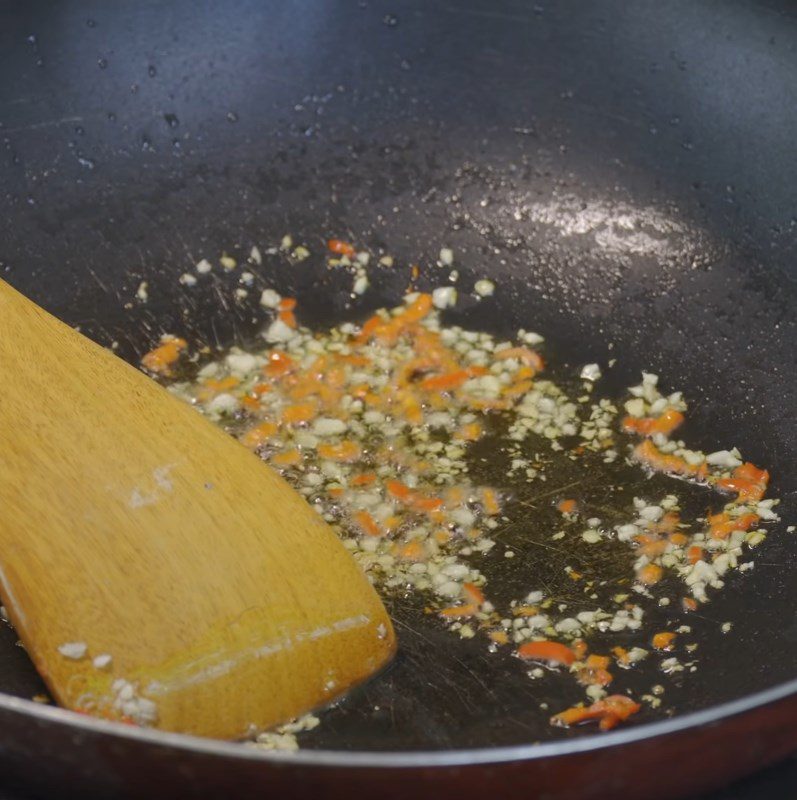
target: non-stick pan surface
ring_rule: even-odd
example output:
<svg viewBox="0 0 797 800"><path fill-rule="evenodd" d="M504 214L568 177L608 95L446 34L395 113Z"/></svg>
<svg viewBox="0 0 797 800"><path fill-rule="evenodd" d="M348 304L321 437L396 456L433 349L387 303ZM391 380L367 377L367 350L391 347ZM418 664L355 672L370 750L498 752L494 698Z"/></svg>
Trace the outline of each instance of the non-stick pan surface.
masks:
<svg viewBox="0 0 797 800"><path fill-rule="evenodd" d="M188 292L176 279L198 260L275 244L288 232L320 254L324 237L338 235L422 265L422 287L441 281L431 266L441 245L453 247L464 282L489 275L499 287L489 303L462 302L449 318L505 335L525 326L546 333L553 358L570 365L617 358L604 390L617 393L649 368L692 400L686 436L695 447L738 445L749 459L770 467L783 518L745 575L732 576L723 594L689 622L700 645L700 669L683 680L641 670L635 688L667 683L663 710L641 714L639 724L602 741L548 727L541 701L556 709L581 698L564 680L533 684L512 664L484 653L484 643L459 641L403 603L394 603L402 653L390 670L334 709L303 743L307 748L350 751L349 757L301 754L299 771L249 751L134 734L11 701L0 703L0 749L19 775L33 764L39 744L59 754L41 780L80 775L94 788L142 775L130 765L144 762L199 792L210 787L279 785L284 792L323 791L331 778L353 788L380 780L397 792L409 778L426 794L457 778L466 797L495 780L514 782L518 794L532 775L551 796L588 796L600 763L613 765L612 785L628 794L642 768L661 771L663 758L692 759L686 743L707 753L699 771L677 770L639 797L711 786L797 747L784 722L794 712L797 671L797 539L784 530L796 520L795 318L797 67L797 18L787 3L509 2L241 2L223 3L0 3L1 275L41 304L133 361L164 331L220 346L252 339L263 320L255 301L232 301L233 279L217 277ZM304 322L320 326L395 301L406 285L407 271L376 279L374 290L354 303L346 277L325 271L319 257L298 268L273 257L257 280L301 297ZM26 699L42 687L8 629L0 655L0 689ZM551 575L563 566L529 547L516 582ZM549 750L479 750L550 741ZM366 751L413 751L413 757L353 755ZM134 298L142 280L150 287L146 305ZM722 757L707 752L722 740Z"/></svg>

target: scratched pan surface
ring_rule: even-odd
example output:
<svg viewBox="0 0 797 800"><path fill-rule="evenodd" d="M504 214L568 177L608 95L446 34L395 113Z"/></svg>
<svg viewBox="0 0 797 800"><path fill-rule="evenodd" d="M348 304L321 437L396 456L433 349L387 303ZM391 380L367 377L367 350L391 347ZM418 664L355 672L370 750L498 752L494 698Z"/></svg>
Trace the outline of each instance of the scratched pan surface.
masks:
<svg viewBox="0 0 797 800"><path fill-rule="evenodd" d="M164 331L220 346L249 341L264 321L255 301L231 302L232 280L215 276L189 292L176 279L199 259L275 243L288 231L318 254L325 236L338 235L393 254L400 263L432 264L441 245L454 247L463 286L488 275L499 285L495 297L478 305L465 298L449 319L504 335L526 326L547 334L551 356L566 365L618 358L603 387L617 393L649 368L692 400L686 437L698 448L737 444L747 457L772 469L772 492L783 499L783 521L756 555L752 572L730 577L726 591L690 622L700 646L698 671L683 680L643 666L627 685L641 692L666 683L665 704L623 731L600 738L550 728L539 703L560 709L581 696L564 676L531 683L513 659L486 653L483 641L458 641L407 601L391 601L402 645L394 666L328 713L292 760L227 745L131 731L29 703L41 685L10 630L3 630L0 660L0 760L10 781L44 793L64 784L86 793L211 795L224 791L332 796L343 789L389 797L457 790L464 798L501 788L502 796L601 797L608 786L629 796L671 796L717 785L796 749L797 736L786 722L797 706L797 539L785 533L797 500L795 404L797 186L797 18L787 3L505 2L399 0L351 2L109 3L78 1L60 4L0 2L0 275L49 309L133 361ZM406 269L374 279L374 290L353 303L349 280L311 259L299 268L267 259L257 280L301 297L304 321L320 327L395 301L407 283ZM585 554L542 549L548 524L544 509L508 536L520 554L499 590L510 598L541 584L566 597L561 570ZM584 500L600 501L601 481L581 475ZM133 300L141 280L149 283L149 303ZM434 268L423 269L420 286L434 285ZM645 769L659 776L654 786L638 783ZM656 627L678 615L662 612L650 621ZM735 623L731 636L719 632L726 619Z"/></svg>

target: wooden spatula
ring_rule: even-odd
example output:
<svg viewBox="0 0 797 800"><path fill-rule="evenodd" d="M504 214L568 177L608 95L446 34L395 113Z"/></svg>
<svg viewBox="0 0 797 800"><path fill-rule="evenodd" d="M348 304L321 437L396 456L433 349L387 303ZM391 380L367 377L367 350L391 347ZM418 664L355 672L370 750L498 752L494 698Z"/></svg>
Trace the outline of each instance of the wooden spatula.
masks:
<svg viewBox="0 0 797 800"><path fill-rule="evenodd" d="M375 591L331 529L292 488L251 453L135 369L66 326L0 281L0 593L20 638L57 701L66 707L170 730L230 738L286 720L332 700L385 665L395 650L391 623Z"/></svg>

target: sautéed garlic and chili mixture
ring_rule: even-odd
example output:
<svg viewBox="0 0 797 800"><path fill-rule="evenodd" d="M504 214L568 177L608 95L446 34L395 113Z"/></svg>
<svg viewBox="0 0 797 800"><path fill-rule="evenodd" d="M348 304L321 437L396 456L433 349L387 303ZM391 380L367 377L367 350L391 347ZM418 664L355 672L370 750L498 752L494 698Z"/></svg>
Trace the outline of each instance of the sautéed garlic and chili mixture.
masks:
<svg viewBox="0 0 797 800"><path fill-rule="evenodd" d="M648 609L676 604L686 613L695 612L723 587L727 572L752 568L746 552L762 542L778 501L766 497L769 472L743 459L736 449L706 453L690 449L677 435L688 409L681 392L663 394L656 375L645 373L620 401L596 396L600 367L592 363L558 384L547 376L544 337L521 329L513 340L499 340L487 333L444 324L440 312L457 302L456 288L444 286L430 293L412 292L358 324L346 322L327 330L311 330L301 325L301 303L267 288L259 300L269 315L262 348L246 351L234 347L223 355L194 352L183 339L168 335L142 359L142 366L282 474L333 527L381 594L418 594L452 636L480 639L488 651L510 648L532 681L552 671L566 672L584 689L583 703L554 711L550 724L567 727L591 721L607 731L636 714L644 702L656 708L662 702L656 692L636 698L623 688L623 674L645 659L658 659L665 674L696 670L689 626L651 631L645 647L622 647L623 633L643 630ZM500 576L501 562L517 556L496 541L502 529L514 523L534 526L534 508L514 501L532 485L538 501L552 506L560 523L549 539L598 548L617 545L629 551L627 574L608 582L565 568L584 601L577 608L535 586L508 602L496 602L483 565ZM581 503L576 485L556 486L559 466L579 461L615 471L618 482L631 469L641 478L656 473L672 477L666 494L637 496L609 522ZM328 265L352 270L354 296L367 290L369 255L336 238L328 242ZM472 478L469 454L485 444L507 464L488 486ZM266 747L296 747L294 733L318 724L314 716L259 737ZM682 495L688 484L703 487L713 511L687 515ZM476 297L490 296L496 287L482 279L473 286ZM450 267L454 254L443 248L439 264ZM310 253L296 246L291 257L300 262ZM220 265L230 271L237 263L225 254ZM205 259L196 266L200 276L213 268ZM180 282L190 287L199 279L187 273ZM592 635L601 632L601 647L593 650ZM259 265L262 257L255 247L249 262ZM390 269L393 259L384 255L378 265ZM603 644L616 633L617 644ZM288 236L281 249L293 248Z"/></svg>

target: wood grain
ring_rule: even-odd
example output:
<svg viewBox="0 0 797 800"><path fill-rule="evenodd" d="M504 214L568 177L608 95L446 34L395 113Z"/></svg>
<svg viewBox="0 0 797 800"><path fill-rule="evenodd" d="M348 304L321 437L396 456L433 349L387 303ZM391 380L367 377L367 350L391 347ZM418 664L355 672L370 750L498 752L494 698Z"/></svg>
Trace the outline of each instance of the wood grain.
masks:
<svg viewBox="0 0 797 800"><path fill-rule="evenodd" d="M244 448L134 368L53 318L0 280L0 595L27 650L59 704L116 718L145 715L154 701L157 728L230 738L283 721L328 702L385 665L396 649L392 626L378 596L332 530L285 481ZM58 651L66 643L86 644L86 655L75 660ZM111 655L109 666L95 666L95 657Z"/></svg>

